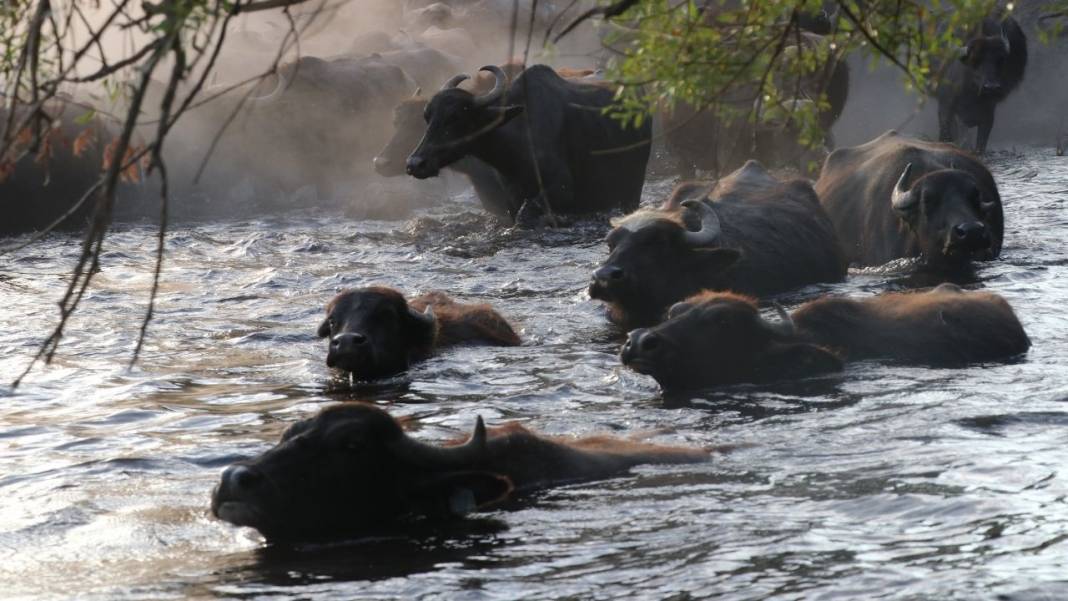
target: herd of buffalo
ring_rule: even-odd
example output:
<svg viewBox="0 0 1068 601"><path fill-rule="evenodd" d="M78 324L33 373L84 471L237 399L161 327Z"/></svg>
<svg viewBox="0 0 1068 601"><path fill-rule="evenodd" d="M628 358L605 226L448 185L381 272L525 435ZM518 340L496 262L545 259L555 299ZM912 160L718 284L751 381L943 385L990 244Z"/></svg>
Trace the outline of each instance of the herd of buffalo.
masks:
<svg viewBox="0 0 1068 601"><path fill-rule="evenodd" d="M557 216L621 211L606 239L607 256L591 275L588 296L606 304L608 319L626 333L619 355L622 365L655 379L666 392L801 378L843 370L845 362L875 359L894 363L949 366L1010 359L1026 352L1031 344L1009 303L994 293L965 290L949 282L975 262L997 259L1003 244L1003 211L996 181L982 161L998 104L1022 80L1027 60L1027 39L1012 16L987 19L945 75L937 94L941 143L888 132L866 143L830 151L816 180L777 178L767 167L796 163L801 152L787 126L752 132L750 123L727 123L684 106L659 116L666 149L684 180L705 169L732 173L713 182L683 181L658 208L638 208L651 155L652 124L625 126L602 110L615 102L615 92L595 70L509 64L482 67L473 78L457 72L458 59L427 42L404 46L388 40L361 58L305 59L280 69L254 99L278 118L287 105L274 103L307 87L342 103L323 110L368 111L385 104L393 114L391 140L367 161L380 177L430 179L447 170L467 177L484 209L521 228L554 224ZM385 532L404 522L461 516L534 488L611 476L637 464L706 462L710 449L676 448L611 437L568 439L544 437L515 424L489 428L479 419L468 439L436 446L408 437L402 423L374 405L347 402L291 426L273 449L226 468L212 496L211 513L228 522L257 529L269 540L322 539ZM345 290L330 301L317 335L327 341L326 365L364 382L402 373L413 363L455 344L520 345L521 339L506 318L488 305L459 303L440 291L410 298L387 286ZM762 315L760 300L811 284L844 281L849 266L876 266L907 258L936 285L928 291L883 293L863 300L832 296L811 300L790 313L772 302ZM827 132L845 106L850 74L844 63L834 63L821 83L829 101L819 120ZM350 166L334 155L313 160L319 168L302 176L323 181ZM34 197L31 174L16 173L2 184L4 196ZM437 23L450 13L448 3L422 3L412 18ZM975 155L956 146L959 126L977 129ZM316 139L315 128L288 134L284 122L271 134ZM820 44L819 20L797 43ZM23 230L41 227L41 219L26 213ZM321 136L351 136L337 127Z"/></svg>

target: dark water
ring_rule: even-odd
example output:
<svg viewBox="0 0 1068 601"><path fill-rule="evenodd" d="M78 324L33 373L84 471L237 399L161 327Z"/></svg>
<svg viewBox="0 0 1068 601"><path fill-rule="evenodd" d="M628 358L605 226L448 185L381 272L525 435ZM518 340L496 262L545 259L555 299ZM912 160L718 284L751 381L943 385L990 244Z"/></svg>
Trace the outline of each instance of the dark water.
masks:
<svg viewBox="0 0 1068 601"><path fill-rule="evenodd" d="M170 235L160 303L142 363L125 370L146 301L155 232L151 226L123 226L112 236L102 269L53 366L34 372L16 394L0 388L0 584L3 598L512 599L522 598L1041 599L1068 599L1068 248L1068 160L1043 149L992 158L1007 208L1007 240L1002 260L980 267L978 287L996 290L1012 302L1035 344L1024 361L958 370L905 368L871 363L854 364L841 376L771 387L735 387L694 399L663 399L653 380L620 369L617 337L584 291L589 273L604 253L602 225L536 234L492 233L491 223L460 202L448 205L446 224L429 218L404 222L357 222L328 215L294 213L276 218L179 227ZM419 416L417 436L436 440L469 431L479 414L492 424L515 418L550 434L658 430L656 441L697 445L739 444L743 447L704 466L641 467L627 477L547 491L453 532L307 549L265 549L255 533L212 520L207 511L210 490L224 464L268 447L285 426L336 400L375 399L396 414ZM492 301L521 328L526 344L512 349L464 348L434 358L383 390L354 391L330 380L321 343L314 336L323 304L339 287L385 282L411 292L440 288L464 299ZM21 371L55 318L55 304L80 241L56 235L0 262L0 381L9 382ZM826 290L866 295L897 285L898 276L876 271L853 274L848 284L804 290L785 299L791 305ZM665 192L670 181L648 185L650 201Z"/></svg>

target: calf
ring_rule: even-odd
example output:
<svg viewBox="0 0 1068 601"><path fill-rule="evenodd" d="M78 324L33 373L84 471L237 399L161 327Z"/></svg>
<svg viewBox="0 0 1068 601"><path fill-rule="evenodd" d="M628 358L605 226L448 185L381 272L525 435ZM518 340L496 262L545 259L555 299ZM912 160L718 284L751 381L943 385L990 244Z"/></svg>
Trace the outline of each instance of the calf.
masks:
<svg viewBox="0 0 1068 601"><path fill-rule="evenodd" d="M406 370L412 362L426 358L437 348L464 343L476 343L501 346L517 346L521 340L508 322L489 305L457 303L441 292L431 292L407 301L401 293L388 287L373 286L365 288L343 291L326 305L327 316L319 327L317 336L330 339L326 362L328 366L348 372L357 378L366 380L392 375Z"/></svg>
<svg viewBox="0 0 1068 601"><path fill-rule="evenodd" d="M965 292L952 284L944 284L926 293L889 293L862 300L826 297L804 304L790 316L783 312L781 322L771 324L760 316L755 299L730 293L703 292L671 307L667 321L652 328L632 330L620 354L622 362L634 370L654 377L665 389L683 389L744 382L759 382L808 376L841 370L844 360L882 359L911 364L952 365L1006 359L1026 352L1031 344L1010 305L1000 296L985 292Z"/></svg>
<svg viewBox="0 0 1068 601"><path fill-rule="evenodd" d="M328 407L315 416L290 426L276 446L255 458L227 467L212 495L212 515L236 525L254 527L271 541L314 540L388 532L413 519L446 520L494 505L521 493L560 484L611 477L639 464L704 462L710 458L706 450L663 446L602 436L574 439L544 437L514 423L488 430L479 417L471 437L465 443L442 446L428 444L409 437L394 418L371 404L353 403Z"/></svg>
<svg viewBox="0 0 1068 601"><path fill-rule="evenodd" d="M610 320L628 328L657 323L671 304L705 289L730 290L756 295L770 295L815 282L834 282L843 280L847 270L835 233L810 184L801 179L783 183L770 175L760 164L753 161L719 182L712 191L697 183L681 184L660 210L642 210L617 221L607 238L609 256L594 273L589 289L590 296L608 303Z"/></svg>
<svg viewBox="0 0 1068 601"><path fill-rule="evenodd" d="M1000 196L993 177L981 161L954 146L905 137L894 131L889 131L874 140L856 147L837 149L826 159L815 189L834 225L846 255L851 262L861 266L881 265L898 258L917 257L928 267L938 270L957 270L975 260L991 260L1000 254L1003 232L1003 216Z"/></svg>

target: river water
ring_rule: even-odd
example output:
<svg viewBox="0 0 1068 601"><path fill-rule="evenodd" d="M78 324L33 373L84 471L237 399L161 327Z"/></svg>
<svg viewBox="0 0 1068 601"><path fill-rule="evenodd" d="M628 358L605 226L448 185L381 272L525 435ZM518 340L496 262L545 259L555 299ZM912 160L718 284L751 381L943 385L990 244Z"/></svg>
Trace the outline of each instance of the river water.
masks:
<svg viewBox="0 0 1068 601"><path fill-rule="evenodd" d="M832 377L764 387L738 386L684 399L664 398L652 380L622 369L616 357L620 338L585 292L589 274L605 253L603 224L536 233L501 233L463 197L407 221L356 221L332 214L296 211L270 218L180 225L171 229L159 304L141 363L127 370L150 285L155 229L150 225L117 225L94 285L51 367L35 370L15 392L5 385L21 372L56 319L55 305L80 246L77 236L56 235L0 260L0 521L0 596L6 599L310 598L325 599L699 599L1062 599L1068 597L1068 418L1068 159L1037 149L991 157L1006 207L1006 245L1002 259L981 266L975 286L997 291L1010 299L1034 344L1024 361L951 370L859 363ZM266 548L256 533L216 521L207 513L210 491L225 464L268 448L286 426L330 403L357 399L376 401L396 415L418 416L417 437L442 440L468 432L479 414L492 424L515 419L552 434L652 431L661 443L739 446L705 465L641 467L620 478L549 490L434 535L298 548ZM519 348L466 348L445 352L378 389L354 388L331 378L316 331L323 305L340 287L387 283L411 292L440 288L460 298L492 302L520 328L525 343ZM900 286L900 275L874 270L852 275L846 284L808 288L781 299L789 306L826 292L865 295ZM661 198L672 182L647 183L646 200Z"/></svg>

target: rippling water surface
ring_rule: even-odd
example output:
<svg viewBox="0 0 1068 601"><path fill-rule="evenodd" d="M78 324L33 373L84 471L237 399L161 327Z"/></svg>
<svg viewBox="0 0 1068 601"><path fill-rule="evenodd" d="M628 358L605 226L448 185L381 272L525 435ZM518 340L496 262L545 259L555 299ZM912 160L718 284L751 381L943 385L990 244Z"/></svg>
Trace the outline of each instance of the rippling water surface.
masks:
<svg viewBox="0 0 1068 601"><path fill-rule="evenodd" d="M497 233L472 205L457 201L408 222L356 222L339 216L296 212L268 219L181 225L171 231L157 314L141 363L126 369L146 302L155 240L152 226L118 226L99 273L52 366L34 371L16 392L0 387L0 582L3 598L521 598L932 599L1068 599L1068 282L1068 161L1044 149L992 158L1006 208L1006 245L1001 260L981 266L975 286L997 291L1013 303L1034 344L1022 361L954 370L853 363L842 375L787 385L727 388L692 399L663 398L652 380L621 369L616 356L619 338L584 291L589 275L604 253L602 224L540 233ZM524 499L473 524L424 539L379 540L297 550L265 547L255 533L212 520L207 510L210 492L223 465L271 446L284 427L334 401L373 399L395 414L419 417L416 436L437 440L469 431L480 414L491 424L514 419L551 434L655 430L661 442L701 445L738 444L740 448L704 466L641 467L619 479L559 488ZM439 355L384 387L362 391L331 380L315 330L324 304L340 287L388 283L410 292L441 288L462 299L491 301L519 327L526 342L519 348L464 348ZM0 261L0 382L10 382L22 371L55 320L55 305L81 241L58 234ZM806 289L782 299L792 305L825 291L863 295L901 286L900 276L876 271L852 274L847 284ZM671 182L651 182L645 194L651 202L664 194Z"/></svg>

